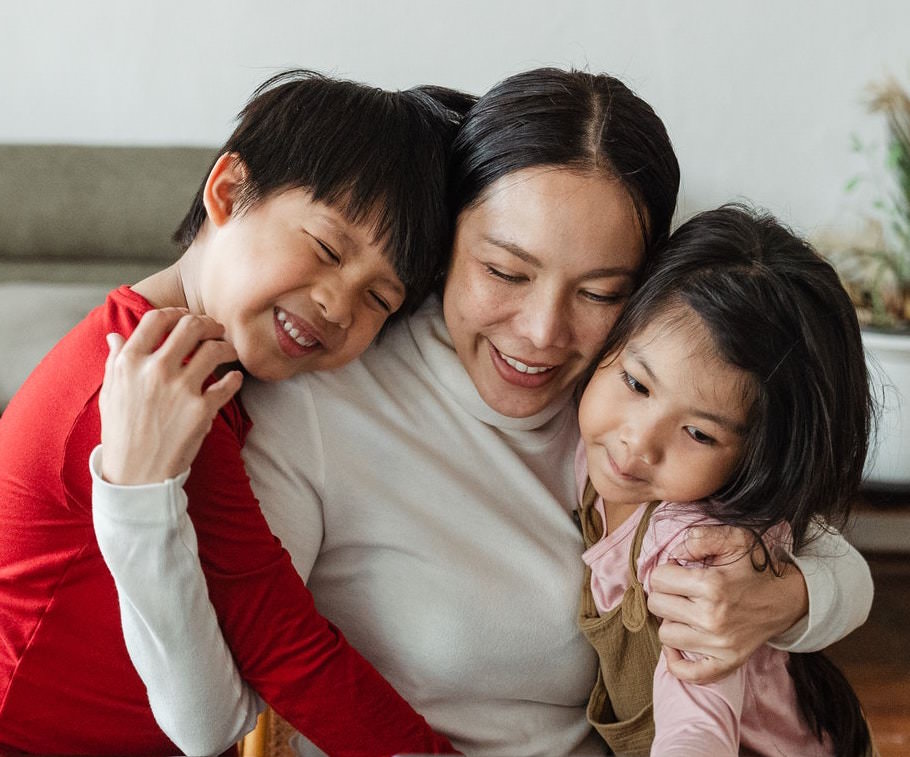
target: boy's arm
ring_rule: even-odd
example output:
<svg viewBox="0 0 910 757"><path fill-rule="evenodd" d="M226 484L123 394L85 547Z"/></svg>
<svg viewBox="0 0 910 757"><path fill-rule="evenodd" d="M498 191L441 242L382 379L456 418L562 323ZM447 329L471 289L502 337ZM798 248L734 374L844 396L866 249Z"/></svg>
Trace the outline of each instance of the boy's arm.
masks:
<svg viewBox="0 0 910 757"><path fill-rule="evenodd" d="M789 564L781 578L768 571L755 571L747 554L752 535L727 526L697 528L698 537L687 540L685 557L695 562L714 561L714 567L695 570L667 564L654 569L648 609L664 618L659 635L668 649L668 667L673 674L692 682L705 683L719 678L740 666L757 647L769 641L788 651L808 651L829 645L865 622L872 600L871 575L863 557L838 533L820 529L793 564ZM682 658L674 649L685 649L701 657L696 662Z"/></svg>

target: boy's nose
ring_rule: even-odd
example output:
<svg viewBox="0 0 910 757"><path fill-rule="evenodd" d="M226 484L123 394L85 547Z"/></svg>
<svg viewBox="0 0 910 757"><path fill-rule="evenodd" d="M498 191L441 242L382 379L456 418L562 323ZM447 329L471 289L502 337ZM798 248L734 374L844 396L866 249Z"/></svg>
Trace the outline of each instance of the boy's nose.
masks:
<svg viewBox="0 0 910 757"><path fill-rule="evenodd" d="M352 315L351 298L342 286L323 285L314 290L314 298L319 306L323 316L326 320L344 329L348 328L352 321Z"/></svg>

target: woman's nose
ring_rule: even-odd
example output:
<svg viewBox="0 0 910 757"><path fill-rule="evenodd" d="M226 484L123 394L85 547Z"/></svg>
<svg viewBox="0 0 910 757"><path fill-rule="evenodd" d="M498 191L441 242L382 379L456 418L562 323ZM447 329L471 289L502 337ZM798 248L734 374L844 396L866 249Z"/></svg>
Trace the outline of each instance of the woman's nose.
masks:
<svg viewBox="0 0 910 757"><path fill-rule="evenodd" d="M562 297L548 292L542 292L534 296L529 297L523 302L518 321L518 328L521 336L525 338L537 349L543 349L555 347L565 347L569 343L571 313Z"/></svg>

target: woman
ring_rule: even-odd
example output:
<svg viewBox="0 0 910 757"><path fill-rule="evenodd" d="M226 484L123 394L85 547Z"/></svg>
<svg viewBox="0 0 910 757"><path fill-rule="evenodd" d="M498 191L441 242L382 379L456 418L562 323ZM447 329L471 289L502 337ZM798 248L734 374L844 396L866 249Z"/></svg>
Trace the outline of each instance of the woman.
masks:
<svg viewBox="0 0 910 757"><path fill-rule="evenodd" d="M465 752L489 754L575 754L603 752L585 721L585 703L596 673L596 660L575 626L578 588L582 580L581 537L571 517L575 502L572 461L578 438L573 392L597 354L652 250L668 235L678 187L678 165L662 123L648 106L612 77L542 69L508 78L476 103L462 125L452 160L452 204L458 221L443 292L347 368L268 386L249 382L243 396L255 423L246 448L246 459L265 515L313 592L318 606L416 708ZM813 648L831 642L864 619L872 590L864 563L840 538L826 535L815 542L814 554L836 559L800 559L813 601L809 621L794 624L806 611L806 587L798 570L772 582L743 561L707 572L707 589L686 570L666 567L664 577L689 599L659 592L651 598L654 612L668 618L661 636L667 645L713 655L713 659L684 674L704 677L731 669L772 635L791 649ZM111 566L120 586L126 634L148 653L139 669L153 697L191 680L203 691L229 691L240 684L237 673L214 664L204 636L158 626L140 610L149 577L134 569L125 552ZM177 579L154 584L154 595L166 589L178 602L203 580L195 563ZM96 497L108 515L128 506L130 493L113 491L96 479ZM146 536L109 522L112 542L140 549ZM195 662L165 677L160 674L175 643ZM210 608L185 602L184 613L216 623ZM192 529L185 517L165 526L183 539ZM114 427L130 420L112 413L103 419ZM846 611L846 596L868 600ZM268 618L263 619L263 644L268 643Z"/></svg>

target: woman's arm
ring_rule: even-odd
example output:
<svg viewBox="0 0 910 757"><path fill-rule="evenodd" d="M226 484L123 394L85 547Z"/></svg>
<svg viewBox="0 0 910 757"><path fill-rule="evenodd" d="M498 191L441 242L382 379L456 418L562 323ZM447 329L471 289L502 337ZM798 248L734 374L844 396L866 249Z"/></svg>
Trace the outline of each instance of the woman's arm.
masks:
<svg viewBox="0 0 910 757"><path fill-rule="evenodd" d="M132 660L146 687L152 711L163 732L186 754L216 754L224 751L255 726L257 715L265 705L254 691L242 680L216 621L199 563L195 531L186 513L187 500L183 487L189 472L160 484L128 487L111 485L101 478L102 446L98 446L89 458L93 482L93 520L100 550L115 579L126 646Z"/></svg>
<svg viewBox="0 0 910 757"><path fill-rule="evenodd" d="M748 557L752 535L739 529L721 526L697 529L699 537L687 539L687 553L673 556L696 562L713 563L711 568L694 570L670 564L654 569L648 609L664 619L660 632L661 641L668 647L668 670L689 682L707 683L718 679L740 666L757 647L767 642L789 651L808 651L830 645L863 623L869 613L873 592L871 575L863 557L837 532L820 531L779 577L770 571L755 571ZM674 651L682 648L697 655L697 661L687 660Z"/></svg>
<svg viewBox="0 0 910 757"><path fill-rule="evenodd" d="M126 588L130 555L161 548L159 571L144 578L147 585L120 599L134 608L123 620L140 628L124 631L135 640L130 653L140 644L155 645L154 639L172 639L180 651L164 646L133 658L165 722L185 723L172 694L173 685L184 686L181 707L190 706L205 719L194 723L196 733L214 723L225 732L212 735L228 743L236 736L235 727L249 716L250 700L223 669L230 648L241 677L250 683L279 713L321 747L334 754L453 751L447 740L438 736L314 608L312 598L262 516L240 459L239 407L220 412L199 449L184 487L189 505L178 496L156 500L157 516L138 529L109 518L110 508L121 506L129 490L112 487L102 496L121 497L119 505L110 500L98 508L98 515L116 522L99 527L99 541L120 589ZM106 376L106 400L102 405L102 424L128 445L179 445L183 440L162 437L138 440L130 434L131 418L142 412L168 419L176 406L145 403L144 395L156 396L155 384L181 374L171 365L150 381L150 392L136 392L133 371L143 371L142 360ZM183 603L182 611L160 613L156 604L171 601ZM104 449L102 465L107 470L109 452L116 456L125 454L122 448ZM168 675L160 676L150 665L164 665ZM198 539L198 560L192 535ZM172 351L182 365L179 349Z"/></svg>

